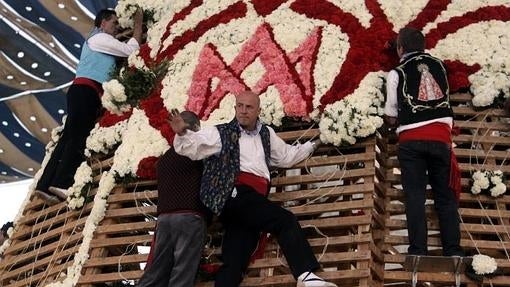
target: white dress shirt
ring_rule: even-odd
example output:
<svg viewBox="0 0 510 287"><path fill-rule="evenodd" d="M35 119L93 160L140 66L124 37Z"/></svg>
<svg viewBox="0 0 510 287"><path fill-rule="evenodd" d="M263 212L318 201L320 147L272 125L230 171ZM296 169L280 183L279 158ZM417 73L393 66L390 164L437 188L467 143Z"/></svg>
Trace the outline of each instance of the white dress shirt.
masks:
<svg viewBox="0 0 510 287"><path fill-rule="evenodd" d="M398 118L398 108L397 91L399 82L399 78L398 74L396 70L392 70L387 74L386 85L386 101L385 105L384 112L387 116ZM416 123L405 125L401 125L397 128L396 133L398 134L403 131L427 125L431 123L438 122L448 124L451 128L453 124L453 117L443 117L439 118ZM406 59L409 54L405 54L401 59Z"/></svg>
<svg viewBox="0 0 510 287"><path fill-rule="evenodd" d="M183 155L193 160L200 160L208 157L212 155L220 153L222 147L220 135L216 127L207 127L195 132L188 130L183 136L176 135L173 142L175 151L179 154ZM240 153L240 171L247 172L270 180L270 174L265 159L263 147L259 132L247 132L241 129L241 135L239 139ZM271 150L270 159L270 165L278 167L290 167L307 158L313 152L314 148L312 142L307 142L303 144L289 145L279 138L271 127L266 127L269 129Z"/></svg>
<svg viewBox="0 0 510 287"><path fill-rule="evenodd" d="M114 37L108 33L100 32L90 37L87 41L88 47L94 51L120 57L127 57L133 52L139 49L139 44L135 38L130 38L127 43L119 41Z"/></svg>

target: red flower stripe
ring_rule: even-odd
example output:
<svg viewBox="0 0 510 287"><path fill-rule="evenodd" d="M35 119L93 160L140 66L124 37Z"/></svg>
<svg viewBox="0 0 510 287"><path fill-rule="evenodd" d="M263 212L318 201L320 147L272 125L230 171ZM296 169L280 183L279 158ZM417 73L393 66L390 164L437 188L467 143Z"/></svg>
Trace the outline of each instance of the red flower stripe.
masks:
<svg viewBox="0 0 510 287"><path fill-rule="evenodd" d="M198 117L202 119L207 119L212 111L218 108L221 101L228 92L235 94L247 90L247 86L224 61L213 44L207 44L201 52L199 57L199 61L192 76L192 84L189 91L188 101L186 105L186 109L197 113ZM221 79L216 89L211 92L211 82L214 77Z"/></svg>
<svg viewBox="0 0 510 287"><path fill-rule="evenodd" d="M192 0L190 4L182 10L174 15L173 19L167 24L166 30L161 39L166 39L169 35L171 30L171 26L177 22L178 21L182 20L192 12L192 10L199 6L203 4L203 0ZM158 54L162 51L161 50L157 52L159 53ZM162 47L161 45L160 50Z"/></svg>
<svg viewBox="0 0 510 287"><path fill-rule="evenodd" d="M426 46L429 49L434 48L440 40L444 39L448 35L456 32L461 29L477 22L494 20L505 21L510 21L510 8L503 6L493 6L491 7L483 7L476 10L457 17L452 17L449 21L438 24L436 28L430 31L426 36L427 41Z"/></svg>
<svg viewBox="0 0 510 287"><path fill-rule="evenodd" d="M448 80L449 84L450 92L456 92L465 89L469 88L470 84L468 77L472 74L478 71L481 67L477 64L471 66L463 63L457 60L453 61L445 60L445 63L448 69Z"/></svg>
<svg viewBox="0 0 510 287"><path fill-rule="evenodd" d="M253 0L251 1L258 15L265 16L266 16L270 14L275 10L282 4L288 1L286 0Z"/></svg>
<svg viewBox="0 0 510 287"><path fill-rule="evenodd" d="M447 6L452 1L446 0L430 0L425 6L422 11L418 14L416 18L407 25L406 26L412 27L421 30L429 23L435 21L437 17L441 14L442 11L446 10Z"/></svg>
<svg viewBox="0 0 510 287"><path fill-rule="evenodd" d="M177 52L191 42L199 39L208 31L221 24L225 24L235 19L244 17L247 12L247 8L244 2L239 1L233 4L223 11L214 15L207 19L200 22L196 27L185 32L180 36L176 37L171 45L157 55L156 62L159 62L166 59L171 61Z"/></svg>
<svg viewBox="0 0 510 287"><path fill-rule="evenodd" d="M110 111L106 110L101 117L101 118L98 123L100 127L110 127L118 123L129 118L130 118L131 114L132 114L132 110L129 111L122 114L123 115L112 114Z"/></svg>
<svg viewBox="0 0 510 287"><path fill-rule="evenodd" d="M350 13L345 12L330 2L323 0L297 0L290 5L290 8L296 12L307 16L308 17L327 21L327 22L341 27L342 31L346 33L351 37L357 33L362 32L363 28L361 24L355 16Z"/></svg>

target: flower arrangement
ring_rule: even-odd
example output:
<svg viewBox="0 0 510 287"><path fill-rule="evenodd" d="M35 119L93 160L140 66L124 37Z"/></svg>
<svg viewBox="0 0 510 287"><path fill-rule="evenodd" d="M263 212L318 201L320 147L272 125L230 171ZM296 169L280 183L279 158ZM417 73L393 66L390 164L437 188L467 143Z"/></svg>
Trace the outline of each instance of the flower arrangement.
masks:
<svg viewBox="0 0 510 287"><path fill-rule="evenodd" d="M104 107L111 112L119 115L130 110L131 108L139 105L140 101L148 96L155 86L160 77L167 73L167 62L162 62L157 64L151 69L144 67L146 66L140 67L132 66L122 67L119 72L113 79L107 82L103 83L103 88L104 92L101 98Z"/></svg>
<svg viewBox="0 0 510 287"><path fill-rule="evenodd" d="M72 210L82 207L87 199L89 189L90 190L93 178L92 177L92 170L85 160L78 168L74 176L74 183L68 190L68 196L67 200L68 204L68 208Z"/></svg>
<svg viewBox="0 0 510 287"><path fill-rule="evenodd" d="M364 138L374 133L376 129L382 126L383 122L381 117L383 113L382 104L384 100L384 96L381 90L384 83L384 79L381 73L371 73L360 83L360 87L351 95L347 97L343 100L327 106L322 116L319 126L321 140L325 143L331 143L335 145L351 145L355 143L357 138Z"/></svg>
<svg viewBox="0 0 510 287"><path fill-rule="evenodd" d="M476 86L497 90L499 85L487 86L474 74L480 71L500 72L509 70L510 65L496 67L487 65L496 59L509 59L508 53L510 6L506 0L454 1L400 1L398 6L392 1L349 1L297 0L290 1L236 0L119 0L117 10L120 22L127 27L134 9L131 5L139 5L146 10L153 10L155 23L148 30L148 43L128 59L129 65L120 73L128 77L111 83L105 87L104 104L111 112L133 111L117 117L107 114L108 120L101 120L99 126L112 126L127 119L126 130L122 132L111 170L102 176L91 215L87 220L84 230L84 240L64 281L52 286L71 286L76 283L87 256L91 238L106 209L106 198L115 185L115 177L138 176L151 173L139 172L140 167L153 166L156 158L169 148L174 136L165 118L171 108L189 109L198 114L207 125L231 120L233 116L233 95L240 90L249 88L260 94L263 108L260 120L278 126L287 117L318 120L323 140L338 145L355 143L359 139L370 135L383 122L380 118L383 99L381 75L393 68L398 61L396 54L383 47L389 40L394 39L399 28L409 24L423 30L427 39L427 52L447 61L448 68L455 67L456 76L450 78L450 86L467 89L474 84L474 95L478 94ZM150 91L143 85L123 82L127 79L141 79L138 83L151 82L150 66L168 60L168 67L154 83ZM134 101L130 100L131 87L139 88ZM494 74L479 75L492 80ZM103 144L101 140L96 140L97 150ZM338 121L337 114L346 122Z"/></svg>
<svg viewBox="0 0 510 287"><path fill-rule="evenodd" d="M501 170L491 171L484 170L475 171L472 175L472 182L471 193L476 194L485 193L494 197L497 197L506 193L506 185L503 181L504 174Z"/></svg>
<svg viewBox="0 0 510 287"><path fill-rule="evenodd" d="M497 263L495 259L489 256L481 254L473 255L471 266L468 267L465 273L469 278L478 282L483 282L484 277L489 277L494 276L498 272L498 268Z"/></svg>
<svg viewBox="0 0 510 287"><path fill-rule="evenodd" d="M115 149L121 142L123 133L127 127L127 119L122 121L118 122L112 126L104 127L99 124L95 125L94 129L92 129L89 136L86 141L86 145L85 156L90 157L92 153L98 153L107 154Z"/></svg>

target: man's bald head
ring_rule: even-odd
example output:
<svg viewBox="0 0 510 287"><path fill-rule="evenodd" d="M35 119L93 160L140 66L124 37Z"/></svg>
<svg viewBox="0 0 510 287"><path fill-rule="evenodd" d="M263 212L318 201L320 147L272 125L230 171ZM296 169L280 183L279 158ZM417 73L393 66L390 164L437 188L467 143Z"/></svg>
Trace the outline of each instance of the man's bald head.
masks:
<svg viewBox="0 0 510 287"><path fill-rule="evenodd" d="M243 91L236 96L236 104L235 106L236 118L240 125L245 129L250 130L254 130L260 113L260 100L258 95L252 91Z"/></svg>

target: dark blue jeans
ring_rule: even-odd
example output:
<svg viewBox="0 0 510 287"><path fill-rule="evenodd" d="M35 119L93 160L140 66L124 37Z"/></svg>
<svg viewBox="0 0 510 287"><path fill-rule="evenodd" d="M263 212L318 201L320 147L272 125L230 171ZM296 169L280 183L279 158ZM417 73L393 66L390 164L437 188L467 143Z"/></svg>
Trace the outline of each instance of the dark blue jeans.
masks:
<svg viewBox="0 0 510 287"><path fill-rule="evenodd" d="M427 226L425 210L426 192L427 182L432 187L434 198L434 205L439 221L442 246L444 256L458 255L463 257L463 252L460 246L460 236L459 219L457 209L458 208L454 193L449 186L450 164L450 158L451 150L448 144L436 141L408 141L399 144L398 156L401 169L402 186L405 194L407 223L410 245L408 249L408 254L419 255L427 255Z"/></svg>

